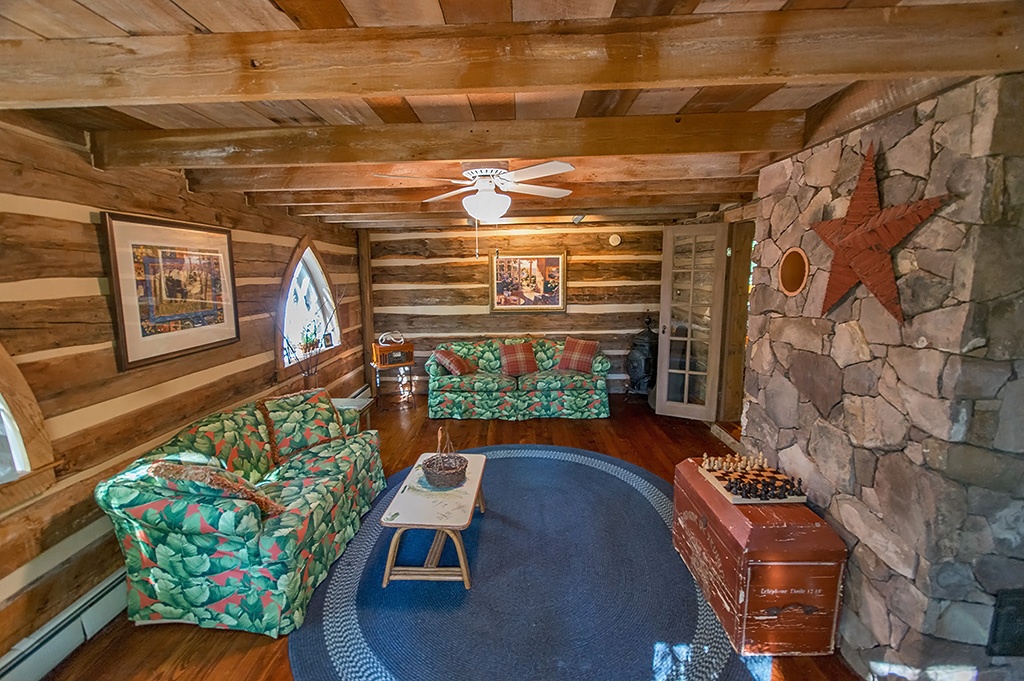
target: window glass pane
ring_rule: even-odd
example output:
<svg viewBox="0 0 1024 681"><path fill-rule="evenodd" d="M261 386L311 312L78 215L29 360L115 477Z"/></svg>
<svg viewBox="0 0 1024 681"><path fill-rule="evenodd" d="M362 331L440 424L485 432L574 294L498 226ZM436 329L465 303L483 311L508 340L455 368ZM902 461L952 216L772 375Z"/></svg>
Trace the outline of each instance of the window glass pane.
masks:
<svg viewBox="0 0 1024 681"><path fill-rule="evenodd" d="M693 236L677 236L675 242L673 258L673 268L678 269L690 269L693 265Z"/></svg>
<svg viewBox="0 0 1024 681"><path fill-rule="evenodd" d="M283 351L286 365L291 365L324 349L336 345L340 339L334 299L327 283L327 279L313 253L307 248L296 268L289 288L282 327L284 336Z"/></svg>

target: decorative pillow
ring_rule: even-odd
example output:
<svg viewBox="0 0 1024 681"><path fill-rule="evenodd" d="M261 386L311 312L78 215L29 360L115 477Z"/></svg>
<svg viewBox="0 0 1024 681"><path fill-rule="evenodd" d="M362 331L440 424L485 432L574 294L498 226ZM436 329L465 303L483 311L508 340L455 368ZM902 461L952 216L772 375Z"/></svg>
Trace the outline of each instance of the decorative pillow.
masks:
<svg viewBox="0 0 1024 681"><path fill-rule="evenodd" d="M315 390L267 398L256 403L268 424L271 436L271 452L276 466L290 455L326 440L345 437L341 419L326 390Z"/></svg>
<svg viewBox="0 0 1024 681"><path fill-rule="evenodd" d="M534 354L532 341L509 345L502 344L499 349L501 361L502 373L511 376L520 376L525 374L537 372L538 368Z"/></svg>
<svg viewBox="0 0 1024 681"><path fill-rule="evenodd" d="M164 488L185 493L206 496L237 498L252 502L258 506L263 515L272 516L284 512L285 508L257 490L242 477L225 470L203 465L185 465L161 462L152 465L149 469L149 475L158 484Z"/></svg>
<svg viewBox="0 0 1024 681"><path fill-rule="evenodd" d="M434 350L433 355L434 359L448 370L450 374L458 376L472 373L473 369L469 362L449 350Z"/></svg>
<svg viewBox="0 0 1024 681"><path fill-rule="evenodd" d="M588 341L567 337L561 354L561 358L556 368L557 370L585 372L589 374L592 370L592 363L598 351L599 341Z"/></svg>

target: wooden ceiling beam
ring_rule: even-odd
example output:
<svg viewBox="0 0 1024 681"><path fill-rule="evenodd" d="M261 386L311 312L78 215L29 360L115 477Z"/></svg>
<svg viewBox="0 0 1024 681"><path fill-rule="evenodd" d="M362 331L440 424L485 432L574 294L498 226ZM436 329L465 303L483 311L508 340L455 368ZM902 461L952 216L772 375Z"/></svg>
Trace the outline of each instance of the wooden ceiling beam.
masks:
<svg viewBox="0 0 1024 681"><path fill-rule="evenodd" d="M93 150L97 168L136 167L195 168L287 166L356 163L392 163L451 160L540 159L580 156L616 156L626 154L692 154L726 152L796 151L803 147L804 111L765 111L757 112L605 118L488 121L301 128L115 131L100 131L95 134Z"/></svg>
<svg viewBox="0 0 1024 681"><path fill-rule="evenodd" d="M520 195L513 195L513 211L520 214L527 214L531 211L555 211L559 213L584 213L588 211L601 211L611 208L645 209L650 208L676 208L680 206L743 203L751 198L749 194L697 194L691 195L617 196L593 197L573 200L572 196L560 199L524 198ZM304 204L291 206L289 212L295 216L309 217L341 214L350 215L402 214L417 215L442 214L466 214L456 197L450 200L430 203L406 203L326 204Z"/></svg>
<svg viewBox="0 0 1024 681"><path fill-rule="evenodd" d="M191 170L186 173L190 191L219 192L245 191L254 194L270 191L292 191L370 188L403 188L448 186L441 181L447 178L460 178L462 169L457 161L398 164L389 163L257 168L230 168ZM642 182L665 180L682 180L735 177L740 174L740 154L696 154L692 155L666 155L603 157L565 157L561 159L574 165L576 170L557 179L576 183ZM438 178L438 182L411 177L404 179L376 177L376 174L417 176ZM513 161L509 166L514 169L524 167L533 162Z"/></svg>
<svg viewBox="0 0 1024 681"><path fill-rule="evenodd" d="M576 218L582 218L579 224L582 231L589 225L609 223L626 225L663 224L674 224L694 219L698 212L687 209L670 213L640 214L607 214L565 215L507 216L492 224L480 225L481 230L488 228L515 225L527 226L564 225L576 222ZM448 227L474 228L473 221L464 215L460 217L449 217L427 216L415 217L387 216L376 219L354 219L335 216L327 216L320 218L321 222L328 224L337 224L349 228L382 229L387 230L440 229Z"/></svg>
<svg viewBox="0 0 1024 681"><path fill-rule="evenodd" d="M1002 2L780 12L752 12L546 22L306 30L172 36L122 36L54 41L0 41L0 108L72 107L389 96L698 87L744 84L812 84L920 77L968 76L1024 70L1024 2Z"/></svg>
<svg viewBox="0 0 1024 681"><path fill-rule="evenodd" d="M509 217L531 217L561 215L590 215L587 211L608 216L630 217L676 215L681 213L694 214L719 210L719 204L691 203L684 201L677 201L674 205L652 206L638 206L634 207L618 205L595 206L591 208L583 208L550 204L545 206L519 207L514 203L507 215ZM399 208L387 213L389 207L378 213L347 212L345 208L333 212L329 209L320 211L304 206L288 210L293 216L318 217L330 221L365 221L398 220L414 220L436 218L465 219L469 217L459 204L441 206L444 210L431 209L425 212L409 211Z"/></svg>
<svg viewBox="0 0 1024 681"><path fill-rule="evenodd" d="M538 180L539 183L570 190L574 199L605 197L627 197L639 195L660 195L683 196L706 194L725 195L748 198L757 188L757 177L750 177L652 181L646 182L572 183L561 182L555 177ZM441 184L429 187L409 188L367 188L340 190L324 190L297 192L257 192L249 194L247 198L249 204L255 206L280 206L312 204L417 203L456 187Z"/></svg>
<svg viewBox="0 0 1024 681"><path fill-rule="evenodd" d="M961 78L929 78L897 81L869 81L855 83L810 108L807 113L806 132L806 146L810 147L827 141L932 97L963 82Z"/></svg>

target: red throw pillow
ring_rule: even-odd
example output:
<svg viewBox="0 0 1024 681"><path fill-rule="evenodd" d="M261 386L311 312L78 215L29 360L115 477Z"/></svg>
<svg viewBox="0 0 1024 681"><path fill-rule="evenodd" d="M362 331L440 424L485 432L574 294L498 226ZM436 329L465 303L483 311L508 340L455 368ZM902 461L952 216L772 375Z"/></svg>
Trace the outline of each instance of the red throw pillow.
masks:
<svg viewBox="0 0 1024 681"><path fill-rule="evenodd" d="M588 373L592 372L592 363L598 351L599 341L588 341L567 337L561 357L556 370L575 371Z"/></svg>
<svg viewBox="0 0 1024 681"><path fill-rule="evenodd" d="M510 376L518 376L539 371L534 354L532 342L518 344L500 345L500 359L503 373Z"/></svg>
<svg viewBox="0 0 1024 681"><path fill-rule="evenodd" d="M465 375L473 372L473 368L468 361L449 350L434 350L433 355L435 361L442 365L453 375Z"/></svg>

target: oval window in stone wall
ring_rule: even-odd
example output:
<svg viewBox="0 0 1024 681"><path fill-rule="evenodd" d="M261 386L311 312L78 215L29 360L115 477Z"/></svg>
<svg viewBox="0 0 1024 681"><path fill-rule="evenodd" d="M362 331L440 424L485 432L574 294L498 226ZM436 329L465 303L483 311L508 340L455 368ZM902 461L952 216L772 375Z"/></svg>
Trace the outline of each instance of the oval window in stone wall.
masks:
<svg viewBox="0 0 1024 681"><path fill-rule="evenodd" d="M779 281L780 289L788 296L794 296L800 293L806 285L808 277L809 263L805 252L800 247L794 247L786 251L780 260L779 271Z"/></svg>

